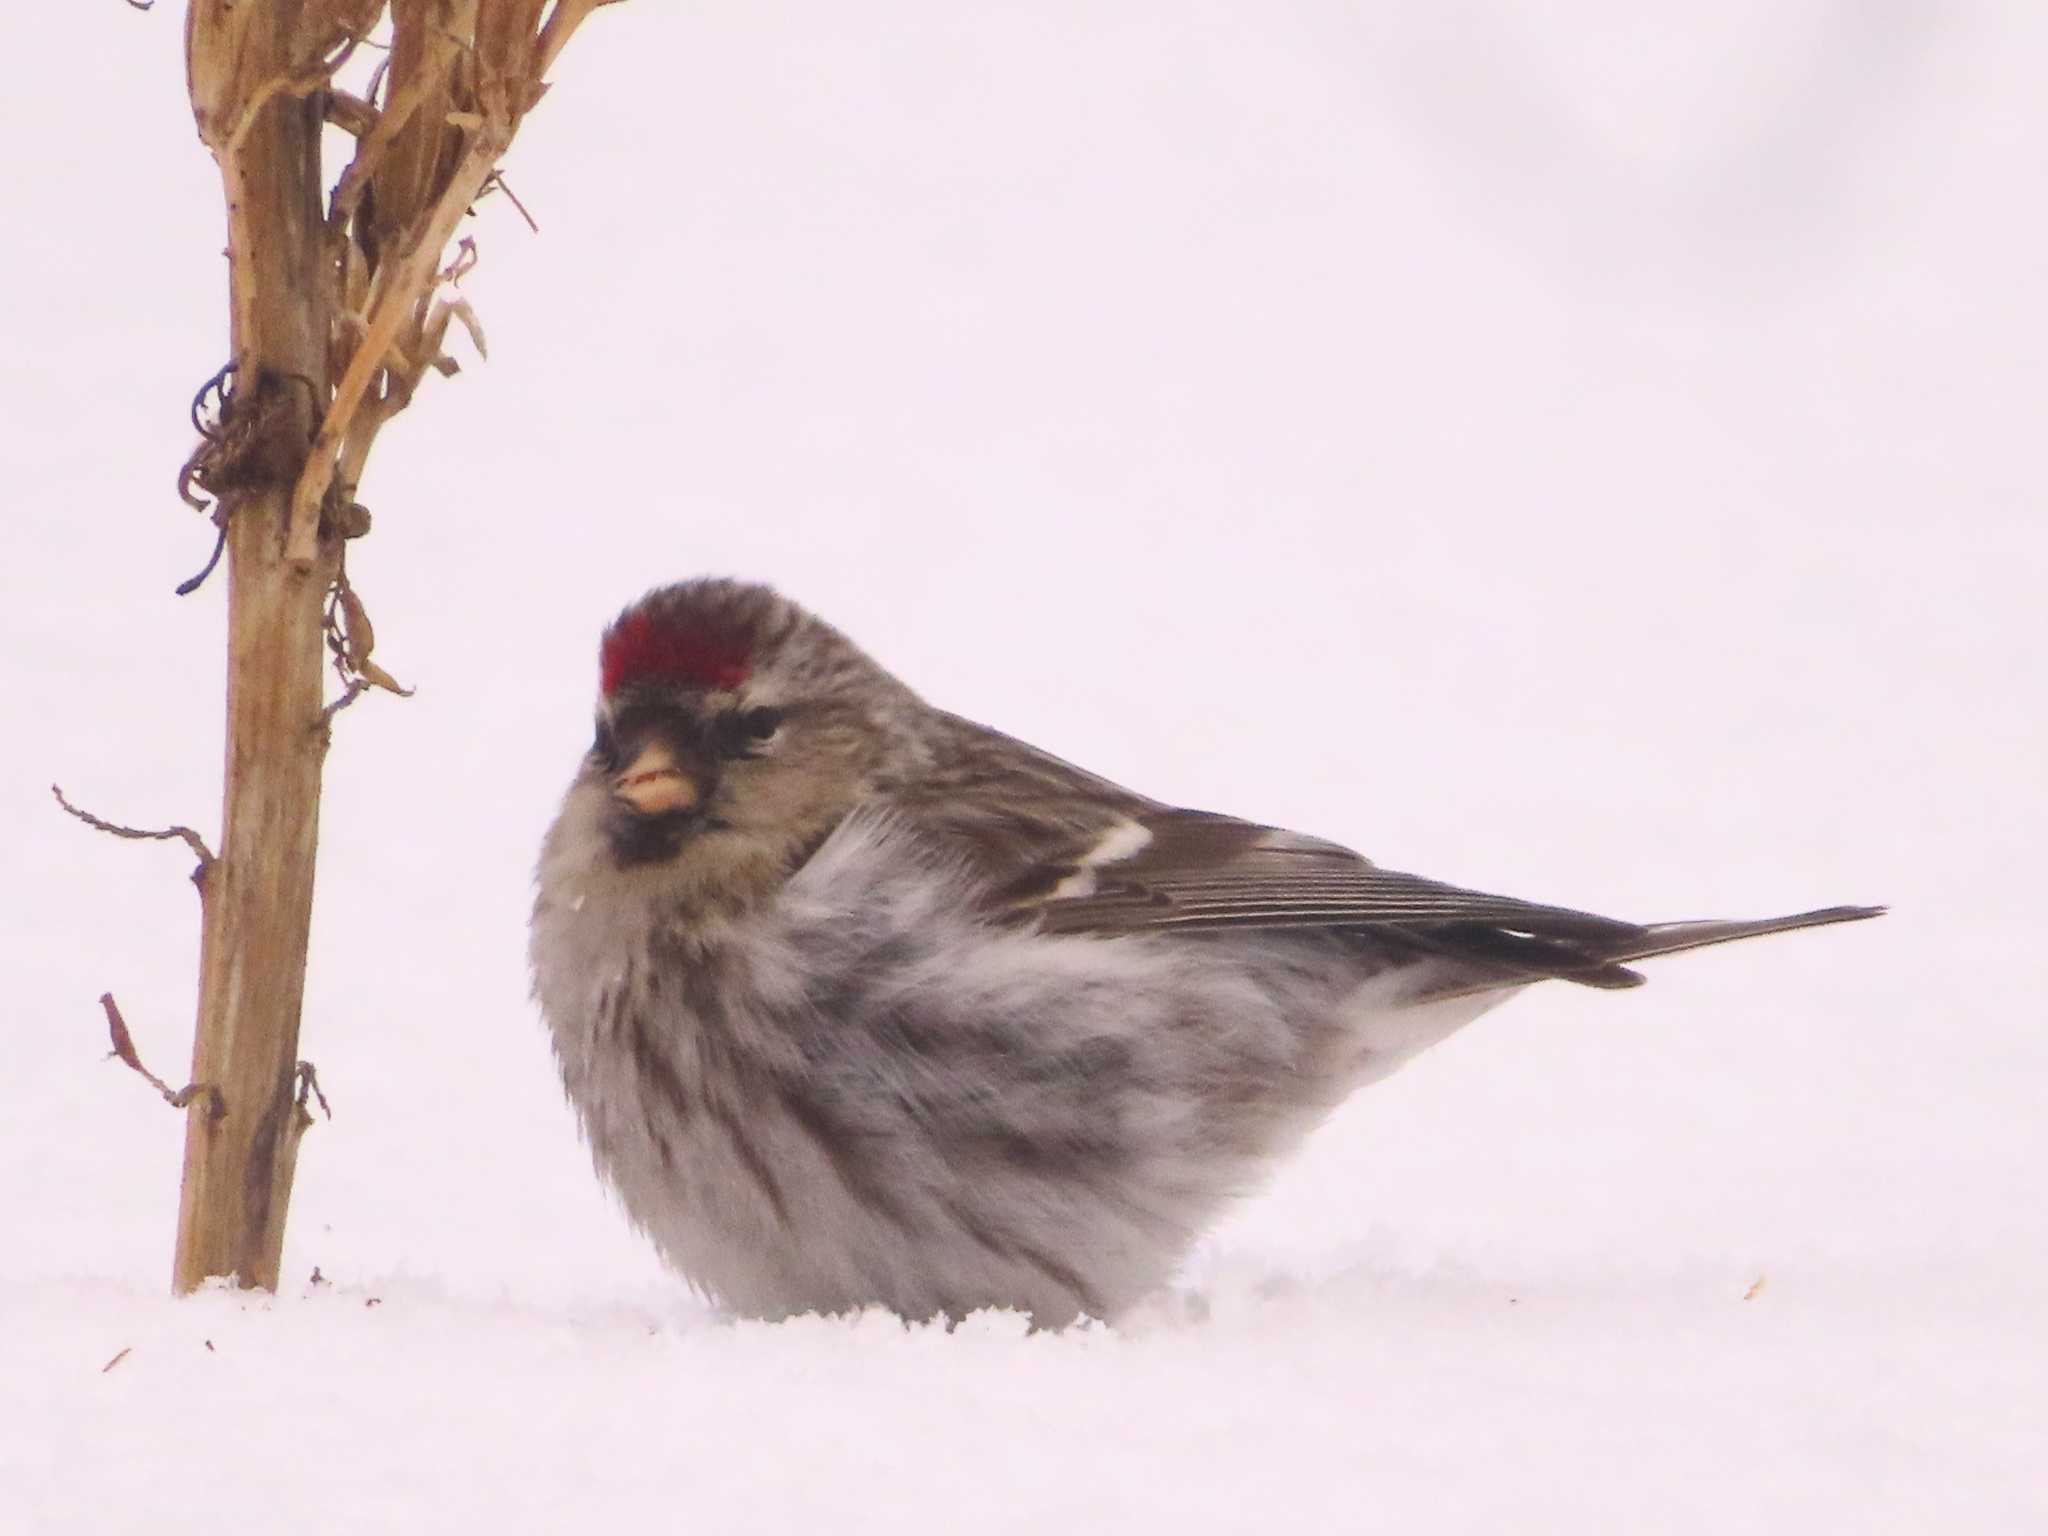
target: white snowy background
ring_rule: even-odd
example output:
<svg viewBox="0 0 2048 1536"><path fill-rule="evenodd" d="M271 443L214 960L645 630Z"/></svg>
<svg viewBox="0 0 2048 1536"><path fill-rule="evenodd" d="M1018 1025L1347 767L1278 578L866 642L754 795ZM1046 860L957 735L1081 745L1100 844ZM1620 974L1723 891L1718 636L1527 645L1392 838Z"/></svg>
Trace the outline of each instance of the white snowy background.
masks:
<svg viewBox="0 0 2048 1536"><path fill-rule="evenodd" d="M1610 0L1541 8L1491 0L627 3L587 24L507 167L542 234L490 199L468 283L493 347L386 433L362 494L378 521L350 564L409 702L370 697L340 719L329 774L304 1042L335 1107L305 1142L281 1295L167 1298L181 1121L104 1053L98 994L114 991L157 1070L182 1079L192 1017L197 912L181 847L115 843L59 815L47 786L131 824L217 821L223 582L177 600L211 536L172 494L192 389L224 359L220 198L184 102L178 6L39 5L3 92L6 348L0 438L11 531L0 576L5 1061L0 1102L0 1528L10 1531L2022 1531L2047 1529L2042 936L2048 340L2048 12L2034 0ZM718 1320L657 1267L589 1173L525 988L523 935L533 849L586 739L598 628L647 586L702 571L764 577L835 620L931 697L1163 797L1313 830L1420 873L1653 920L1888 900L1883 922L1667 961L1637 994L1539 989L1351 1104L1198 1252L1176 1298L1115 1329L1036 1337L1002 1316L943 1333L877 1317L758 1326Z"/></svg>

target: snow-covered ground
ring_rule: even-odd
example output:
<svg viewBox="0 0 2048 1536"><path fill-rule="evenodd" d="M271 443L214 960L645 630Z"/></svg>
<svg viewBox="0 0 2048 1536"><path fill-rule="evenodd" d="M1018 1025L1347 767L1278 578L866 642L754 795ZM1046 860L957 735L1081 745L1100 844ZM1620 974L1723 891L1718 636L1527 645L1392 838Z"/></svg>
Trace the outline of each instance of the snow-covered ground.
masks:
<svg viewBox="0 0 2048 1536"><path fill-rule="evenodd" d="M176 1079L188 1048L197 920L181 847L114 843L59 815L48 785L117 820L214 825L221 586L174 600L211 540L171 493L191 390L223 360L218 192L185 115L177 13L107 4L48 7L0 105L10 157L4 458L13 529L0 577L0 790L14 854L0 909L11 995L0 1121L0 1530L869 1529L2020 1531L2048 1529L2044 983L2036 873L2048 857L2046 216L2048 13L2030 0L1922 5L1373 3L623 4L592 19L509 167L543 234L487 201L472 295L494 357L428 389L378 449L352 571L411 702L365 699L337 725L304 1042L336 1111L305 1142L282 1295L166 1297L180 1121L103 1053L99 993L117 995L152 1066ZM1539 990L1357 1099L1200 1251L1177 1293L1119 1329L1027 1337L1013 1318L916 1331L885 1318L723 1323L659 1270L590 1176L524 988L522 933L533 847L585 739L596 629L644 586L709 569L769 578L838 622L932 697L1164 797L1302 827L1427 874L1652 919L1889 900L1883 922L1667 961L1637 994Z"/></svg>

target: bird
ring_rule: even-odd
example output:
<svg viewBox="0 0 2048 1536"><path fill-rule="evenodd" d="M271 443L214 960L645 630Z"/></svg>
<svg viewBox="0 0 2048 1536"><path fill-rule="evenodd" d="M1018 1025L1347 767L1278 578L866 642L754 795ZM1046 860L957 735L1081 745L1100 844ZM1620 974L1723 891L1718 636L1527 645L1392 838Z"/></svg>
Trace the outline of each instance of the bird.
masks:
<svg viewBox="0 0 2048 1536"><path fill-rule="evenodd" d="M1636 961L1731 940L1875 917L1883 907L1839 906L1755 921L1633 922L1463 888L1380 867L1340 844L1248 820L1163 804L927 702L836 629L766 585L703 576L648 591L602 632L595 733L540 849L528 946L534 996L595 1168L671 1269L729 1314L762 1319L885 1308L914 1321L1011 1308L1042 1328L1117 1317L1164 1288L1199 1235L1340 1103L1528 985L1552 978L1602 990L1637 986Z"/></svg>

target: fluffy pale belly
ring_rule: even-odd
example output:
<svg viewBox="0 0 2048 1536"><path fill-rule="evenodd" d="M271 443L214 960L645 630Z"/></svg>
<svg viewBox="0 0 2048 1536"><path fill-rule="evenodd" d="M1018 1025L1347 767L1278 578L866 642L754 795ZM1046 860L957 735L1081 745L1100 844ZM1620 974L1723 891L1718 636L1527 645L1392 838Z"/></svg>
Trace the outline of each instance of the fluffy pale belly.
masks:
<svg viewBox="0 0 2048 1536"><path fill-rule="evenodd" d="M943 1149L907 1139L880 1145L841 1142L790 1089L738 1094L715 1082L682 1083L629 1052L595 1081L580 1107L595 1159L629 1214L695 1288L743 1314L769 1318L882 1305L913 1319L998 1306L1025 1310L1047 1325L1121 1308L1163 1278L1170 1259L1156 1238L1133 1232L1108 1204L1094 1214L1072 1211L1067 1247L1055 1245L1006 1217L944 1164ZM677 1087L690 1095L678 1113Z"/></svg>
<svg viewBox="0 0 2048 1536"><path fill-rule="evenodd" d="M1497 1001L1492 995L1414 1005L1417 970L1331 938L1164 941L1045 936L980 924L962 904L898 912L868 891L864 903L796 903L684 964L652 934L631 935L579 908L549 913L536 941L598 963L546 967L540 993L564 1076L599 1169L670 1263L697 1286L736 1311L764 1317L882 1304L913 1318L1011 1306L1048 1323L1115 1314L1167 1280L1195 1235L1231 1200L1250 1191L1333 1103L1435 1043Z"/></svg>

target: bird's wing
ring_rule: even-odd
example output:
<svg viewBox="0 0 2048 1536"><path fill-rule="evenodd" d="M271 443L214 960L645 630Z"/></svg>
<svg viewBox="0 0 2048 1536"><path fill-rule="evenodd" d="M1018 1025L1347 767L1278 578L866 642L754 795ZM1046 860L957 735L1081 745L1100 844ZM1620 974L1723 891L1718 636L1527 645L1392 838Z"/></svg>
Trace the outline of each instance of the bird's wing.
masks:
<svg viewBox="0 0 2048 1536"><path fill-rule="evenodd" d="M1369 930L1408 949L1470 963L1473 989L1554 976L1602 987L1632 987L1642 980L1622 962L1759 934L1872 916L1882 909L1845 907L1755 921L1642 925L1573 909L1472 890L1381 867L1346 848L1317 838L1219 815L1162 806L1021 744L983 732L993 745L987 770L978 771L971 752L959 777L895 799L891 809L972 871L988 915L1058 933L1115 934L1260 929Z"/></svg>

